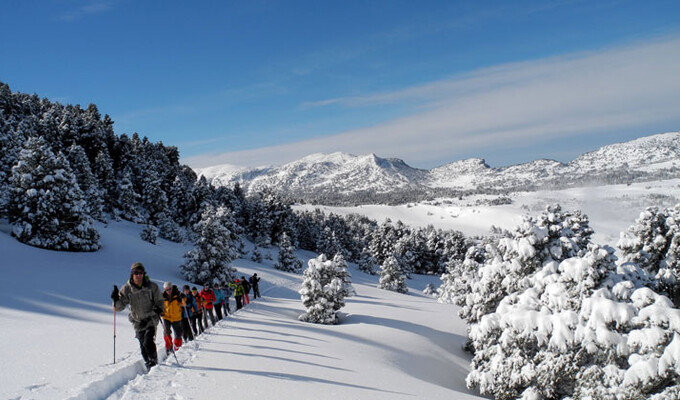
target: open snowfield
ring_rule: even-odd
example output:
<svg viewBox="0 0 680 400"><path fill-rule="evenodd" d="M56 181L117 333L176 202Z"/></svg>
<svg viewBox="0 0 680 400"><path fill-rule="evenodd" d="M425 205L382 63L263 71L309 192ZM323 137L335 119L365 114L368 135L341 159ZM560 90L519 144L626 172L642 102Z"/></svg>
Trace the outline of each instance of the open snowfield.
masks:
<svg viewBox="0 0 680 400"><path fill-rule="evenodd" d="M301 399L324 398L355 399L397 399L404 398L455 399L476 398L464 385L470 357L461 350L466 330L453 305L441 305L419 292L430 282L438 282L437 277L417 277L409 282L411 294L403 295L376 289L377 279L351 268L356 295L347 301L341 326L323 326L298 322L297 317L304 311L298 293L302 276L276 271L266 259L262 265L241 259L234 263L241 275L249 276L256 272L262 277L261 290L264 296L178 350L179 367L173 357L166 359L148 375L136 376L144 370L133 330L124 313L117 314L116 361L113 365L113 314L109 297L113 284L121 285L129 277L129 265L138 260L145 264L151 278L159 284L167 280L183 285L177 270L188 247L160 240L155 246L139 240L140 226L124 222L113 222L106 227L99 225L103 247L99 252L75 254L42 250L22 245L10 236L8 224L0 225L0 249L3 277L0 283L0 377L0 399L192 399L236 396L257 399ZM317 255L298 251L298 256L305 261ZM161 334L155 342L162 347Z"/></svg>
<svg viewBox="0 0 680 400"><path fill-rule="evenodd" d="M170 356L148 374L137 376L144 370L134 334L125 312L116 315L116 361L113 365L113 314L109 297L113 284L122 285L129 275L129 266L135 261L143 261L153 281L183 284L178 269L189 246L162 241L155 246L138 239L142 226L120 221L100 226L102 249L95 253L70 253L41 250L21 244L9 235L10 226L0 222L0 246L2 277L0 284L0 399L198 399L236 396L257 399L413 399L463 399L480 397L465 387L469 356L461 350L466 331L464 323L456 317L456 306L440 304L420 292L429 282L439 284L437 277L418 276L407 282L411 291L406 295L376 289L377 279L350 267L357 296L348 299L340 326L320 326L297 321L303 310L298 291L302 276L276 271L268 259L261 264L239 259L234 265L242 276L260 275L263 297L220 323L176 352L180 365ZM381 222L387 217L413 225L457 229L469 234L486 234L491 224L512 230L526 213L537 214L549 204L560 203L566 209L580 209L589 215L596 242L615 245L621 231L628 227L647 205L671 206L680 200L680 179L642 184L511 194L512 204L500 206L483 205L483 196L400 207L366 206L355 208L324 208L337 213L360 212ZM296 255L305 262L317 254L300 251ZM162 347L160 333L156 343Z"/></svg>
<svg viewBox="0 0 680 400"><path fill-rule="evenodd" d="M487 235L492 225L512 231L521 222L524 215L537 215L549 205L559 203L564 210L580 210L590 217L590 226L596 231L592 239L597 243L615 246L621 232L627 229L647 206L671 207L680 202L680 179L621 185L599 186L576 188L564 190L510 193L507 197L512 200L512 204L494 206L488 205L489 201L501 197L496 195L479 195L461 198L441 199L434 202L395 206L373 205L365 205L357 207L319 207L324 211L344 215L354 213L364 215L381 223L388 217L393 221L400 220L409 226L423 226L432 225L437 228L458 230L468 235ZM294 207L298 209L313 209L318 207L305 205Z"/></svg>

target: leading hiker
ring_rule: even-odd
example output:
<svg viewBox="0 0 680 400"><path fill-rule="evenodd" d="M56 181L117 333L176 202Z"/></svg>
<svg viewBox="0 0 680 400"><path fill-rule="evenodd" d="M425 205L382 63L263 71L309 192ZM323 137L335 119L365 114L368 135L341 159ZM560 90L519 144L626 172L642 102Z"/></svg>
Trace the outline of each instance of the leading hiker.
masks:
<svg viewBox="0 0 680 400"><path fill-rule="evenodd" d="M111 295L116 311L123 311L128 304L130 308L129 319L135 330L137 338L140 344L141 353L147 367L150 368L156 365L158 361L155 340L157 325L164 312L164 300L160 289L156 283L151 282L141 262L132 263L130 277L120 290L115 285Z"/></svg>

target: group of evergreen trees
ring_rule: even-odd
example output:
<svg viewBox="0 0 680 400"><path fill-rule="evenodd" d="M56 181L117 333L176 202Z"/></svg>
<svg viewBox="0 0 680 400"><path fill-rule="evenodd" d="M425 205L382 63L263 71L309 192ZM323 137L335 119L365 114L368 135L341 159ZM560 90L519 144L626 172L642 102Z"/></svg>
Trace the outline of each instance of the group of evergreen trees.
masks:
<svg viewBox="0 0 680 400"><path fill-rule="evenodd" d="M512 233L499 232L469 248L464 260L450 263L439 291L440 301L457 303L461 308L458 315L469 323L469 348L475 353L467 384L497 399L645 399L664 400L677 399L680 394L680 315L677 284L680 271L680 206L665 210L650 207L623 236L618 245L624 257L617 261L612 248L591 242L592 231L587 218L579 212L568 212L555 205L536 218L528 218Z"/></svg>
<svg viewBox="0 0 680 400"><path fill-rule="evenodd" d="M197 248L187 256L182 271L188 279L201 283L230 276L228 264L242 254L240 236L245 236L259 247L278 245L282 247L277 265L280 269L301 272L301 263L293 257L293 249L302 249L332 256L339 254L347 261L358 263L365 272L373 273L389 260L399 273L407 276L412 273L441 274L451 260L463 258L467 240L460 232L444 231L431 228L410 228L399 222L385 221L381 223L356 215L340 216L319 211L293 212L289 200L269 189L246 197L237 183L234 188L214 187L188 167L179 163L179 151L174 147L152 142L135 134L115 135L112 121L106 114L103 118L93 103L85 109L11 91L8 85L0 82L0 218L9 220L13 227L13 235L22 242L47 249L77 251L96 251L99 247L99 235L94 222L123 219L146 225L141 235L144 240L155 243L158 237L177 242L191 240ZM211 248L218 245L225 248L220 253ZM202 269L213 271L207 276Z"/></svg>

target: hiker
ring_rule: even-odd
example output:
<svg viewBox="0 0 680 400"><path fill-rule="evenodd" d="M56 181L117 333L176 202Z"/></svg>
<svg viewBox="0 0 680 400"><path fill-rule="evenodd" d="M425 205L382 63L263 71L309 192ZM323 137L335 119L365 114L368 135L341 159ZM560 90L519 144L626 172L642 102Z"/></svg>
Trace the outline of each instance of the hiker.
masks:
<svg viewBox="0 0 680 400"><path fill-rule="evenodd" d="M219 284L215 284L213 287L213 291L215 299L214 303L214 307L216 318L218 321L223 319L223 315L222 311L223 307L224 297L223 291L221 289Z"/></svg>
<svg viewBox="0 0 680 400"><path fill-rule="evenodd" d="M226 283L222 283L222 287L225 299L224 304L224 312L225 316L231 314L232 312L229 299L233 293L233 289Z"/></svg>
<svg viewBox="0 0 680 400"><path fill-rule="evenodd" d="M194 322L198 322L199 334L204 332L205 328L203 324L203 319L204 301L198 292L196 287L194 286L191 291L193 297L197 306L196 307L196 312L194 316Z"/></svg>
<svg viewBox="0 0 680 400"><path fill-rule="evenodd" d="M133 326L140 345L140 350L146 366L150 368L156 365L158 361L155 340L157 325L164 312L164 302L160 289L156 283L151 282L141 262L134 262L131 267L130 279L120 288L120 292L115 284L111 296L114 303L115 310L119 312L130 306L129 319Z"/></svg>
<svg viewBox="0 0 680 400"><path fill-rule="evenodd" d="M205 284L200 294L200 295L204 302L203 304L204 312L203 316L204 320L204 324L207 329L208 325L208 316L213 326L214 326L216 322L213 310L214 306L215 297L214 293L211 289L209 284Z"/></svg>
<svg viewBox="0 0 680 400"><path fill-rule="evenodd" d="M165 282L163 287L164 309L163 319L164 329L164 336L166 352L168 354L172 353L174 343L174 350L178 350L182 344L182 301L178 287L169 282ZM174 332L174 340L173 342L172 335L173 330Z"/></svg>
<svg viewBox="0 0 680 400"><path fill-rule="evenodd" d="M182 300L182 329L183 337L184 341L193 341L196 330L195 323L192 327L192 316L195 312L196 305L192 295L191 295L189 286L184 284L181 296Z"/></svg>
<svg viewBox="0 0 680 400"><path fill-rule="evenodd" d="M234 291L234 295L236 302L236 306L237 310L241 309L242 307L243 288L240 283L238 278L233 283L229 283L229 285Z"/></svg>
<svg viewBox="0 0 680 400"><path fill-rule="evenodd" d="M260 279L257 275L257 273L254 273L249 280L253 290L253 299L255 299L259 297L261 297L259 290L259 283Z"/></svg>
<svg viewBox="0 0 680 400"><path fill-rule="evenodd" d="M250 289L251 288L250 283L246 280L245 276L241 276L241 283L243 287L243 304L244 306L250 303L249 295Z"/></svg>

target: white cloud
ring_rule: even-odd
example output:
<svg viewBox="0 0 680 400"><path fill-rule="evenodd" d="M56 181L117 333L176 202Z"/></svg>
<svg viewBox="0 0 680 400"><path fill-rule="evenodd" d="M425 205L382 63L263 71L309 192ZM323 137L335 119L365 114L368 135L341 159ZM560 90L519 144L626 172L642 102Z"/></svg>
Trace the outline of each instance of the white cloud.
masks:
<svg viewBox="0 0 680 400"><path fill-rule="evenodd" d="M112 10L113 8L111 1L87 1L86 4L79 6L78 8L63 12L59 14L57 18L62 21L67 22L72 22L86 17L90 15L99 14Z"/></svg>
<svg viewBox="0 0 680 400"><path fill-rule="evenodd" d="M284 163L312 153L342 151L360 154L372 152L384 156L401 158L410 163L424 163L439 159L455 160L457 155L474 151L480 154L511 146L516 150L554 139L622 129L638 128L647 135L658 132L645 132L645 126L659 122L680 123L680 78L680 37L667 37L660 39L606 50L496 66L420 86L387 93L325 100L304 104L308 107L339 106L366 108L379 104L411 105L414 113L378 125L278 146L186 158L184 162L197 167L227 163L249 166Z"/></svg>

